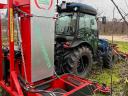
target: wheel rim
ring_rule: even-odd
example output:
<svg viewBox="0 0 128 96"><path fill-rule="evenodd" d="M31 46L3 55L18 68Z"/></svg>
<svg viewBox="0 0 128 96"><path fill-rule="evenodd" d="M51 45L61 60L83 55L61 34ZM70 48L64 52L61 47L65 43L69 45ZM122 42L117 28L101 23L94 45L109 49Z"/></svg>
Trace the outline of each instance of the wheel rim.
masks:
<svg viewBox="0 0 128 96"><path fill-rule="evenodd" d="M86 72L89 64L88 57L86 56L82 56L79 60L79 62L77 68L77 72L78 74L82 74Z"/></svg>

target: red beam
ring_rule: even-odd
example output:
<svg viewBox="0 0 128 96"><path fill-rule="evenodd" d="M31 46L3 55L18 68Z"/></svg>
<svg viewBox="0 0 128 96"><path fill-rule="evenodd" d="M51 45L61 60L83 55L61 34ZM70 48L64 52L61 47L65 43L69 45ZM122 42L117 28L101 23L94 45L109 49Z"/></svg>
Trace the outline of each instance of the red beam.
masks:
<svg viewBox="0 0 128 96"><path fill-rule="evenodd" d="M25 81L29 81L27 82L32 83L31 77L32 79L31 74L32 74L31 71L32 73L31 69L32 65L31 67L31 18L29 17L24 17L26 18L21 18L21 23L20 21L21 27L20 25L21 29L21 33L22 43L23 52L25 59L25 64L27 71L26 69L27 76L27 80ZM26 13L30 14L30 6L25 6L27 7L22 6L21 9L22 10L25 12L28 12ZM24 72L25 74L24 69L22 65L23 70L22 73L23 78L24 76ZM25 77L24 79L26 79Z"/></svg>
<svg viewBox="0 0 128 96"><path fill-rule="evenodd" d="M17 96L17 93L14 91L12 91L11 87L7 86L6 85L4 81L0 81L0 86L10 94L10 96Z"/></svg>
<svg viewBox="0 0 128 96"><path fill-rule="evenodd" d="M21 88L19 82L17 78L17 76L14 70L12 73L11 71L11 77L13 80L14 84L16 88L16 90L18 94L18 96L24 96Z"/></svg>
<svg viewBox="0 0 128 96"><path fill-rule="evenodd" d="M2 62L2 35L1 22L1 12L0 15L0 80L4 79L3 78L3 70L2 67L3 69Z"/></svg>
<svg viewBox="0 0 128 96"><path fill-rule="evenodd" d="M13 4L17 6L24 5L29 5L30 4L30 0L13 0Z"/></svg>
<svg viewBox="0 0 128 96"><path fill-rule="evenodd" d="M9 49L10 49L9 53L10 67L10 73L14 71L14 16L13 12L14 14L13 10L14 12L13 5L13 0L8 0L8 32L9 42L8 40L9 44ZM14 85L13 87L12 77L11 80L10 78L11 82L10 84L13 89ZM10 76L11 78L11 73Z"/></svg>
<svg viewBox="0 0 128 96"><path fill-rule="evenodd" d="M4 4L0 3L0 9L4 9L7 8L7 4Z"/></svg>

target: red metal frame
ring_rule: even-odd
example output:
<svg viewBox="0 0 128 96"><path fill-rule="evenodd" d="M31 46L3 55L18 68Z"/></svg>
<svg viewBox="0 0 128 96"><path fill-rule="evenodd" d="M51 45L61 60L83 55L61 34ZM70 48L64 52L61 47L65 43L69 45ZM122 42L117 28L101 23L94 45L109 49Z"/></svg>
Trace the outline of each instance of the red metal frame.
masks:
<svg viewBox="0 0 128 96"><path fill-rule="evenodd" d="M27 71L26 72L27 76L27 81L32 83L31 80L31 24L30 26L31 22L30 17L24 17L22 18L21 19L21 23L20 21L21 26L21 30L22 42L23 53L25 57L25 61L26 67L27 70L24 70L22 67L23 71ZM30 13L30 6L24 6L26 7L22 6L20 7L22 11L23 9L23 11L28 13L29 15ZM23 74L21 75L24 75L24 72L22 72Z"/></svg>
<svg viewBox="0 0 128 96"><path fill-rule="evenodd" d="M15 4L17 6L25 5L29 5L30 4L30 0L13 0L13 4Z"/></svg>
<svg viewBox="0 0 128 96"><path fill-rule="evenodd" d="M119 46L118 48L117 44L111 44L111 45L113 49L113 53L114 55L118 55L123 56L123 58L128 60L128 53L125 53L119 50Z"/></svg>
<svg viewBox="0 0 128 96"><path fill-rule="evenodd" d="M36 82L32 82L31 79L31 20L30 16L21 17L20 20L20 27L22 42L23 53L25 57L25 63L26 71L23 66L23 65L19 68L14 59L15 58L14 49L14 6L12 5L18 6L20 9L29 14L31 14L30 11L30 0L8 0L8 4L0 4L0 9L8 8L8 26L9 50L10 71L10 73L9 80L11 85L7 86L6 83L3 78L2 60L3 59L2 52L2 40L1 22L1 18L0 21L0 86L5 90L12 96L24 96L23 93L27 94L25 95L28 96L42 96L41 94L37 93L28 92L24 90L23 91L21 87L21 83L18 79L18 75L19 75L23 78L25 82L28 82L23 86L26 87L32 85L30 86L35 86L39 84L46 83L47 81L48 80L43 80ZM74 88L63 95L64 96L68 96L73 93L89 85L94 83L88 80L84 79L83 79L73 75L67 74L66 74L57 79L56 76L52 76L49 80L56 79L48 83L52 86L46 90L49 91L50 91L55 88L60 88L65 90L67 86L71 86ZM95 86L96 86L96 90L94 90L95 92L99 91L103 93L109 93L110 91L111 90L107 87L106 86L103 90L103 87L96 83ZM67 81L67 78L75 78L73 79L80 82L80 85L76 85L71 82ZM19 12L20 16L23 16L23 14ZM25 78L25 70L26 72L27 78ZM23 70L22 71L20 74L19 69ZM28 6L23 6L23 5L27 5ZM67 47L69 46L64 45Z"/></svg>
<svg viewBox="0 0 128 96"><path fill-rule="evenodd" d="M0 9L4 9L7 8L7 4L4 4L0 3Z"/></svg>
<svg viewBox="0 0 128 96"><path fill-rule="evenodd" d="M8 29L9 43L9 49L10 49L9 53L10 67L10 79L11 78L12 78L12 79L11 79L10 80L10 84L12 89L14 86L13 81L12 81L13 78L12 77L11 75L11 72L15 71L14 68L15 68L14 65L14 18L13 13L14 15L13 10L14 12L13 7L13 0L8 0L8 26L9 24Z"/></svg>
<svg viewBox="0 0 128 96"><path fill-rule="evenodd" d="M4 79L2 77L3 77L3 70L2 70L2 29L1 29L1 15L0 15L0 52L1 54L0 54L0 70L1 70L0 72L0 80ZM1 14L1 13L0 13Z"/></svg>

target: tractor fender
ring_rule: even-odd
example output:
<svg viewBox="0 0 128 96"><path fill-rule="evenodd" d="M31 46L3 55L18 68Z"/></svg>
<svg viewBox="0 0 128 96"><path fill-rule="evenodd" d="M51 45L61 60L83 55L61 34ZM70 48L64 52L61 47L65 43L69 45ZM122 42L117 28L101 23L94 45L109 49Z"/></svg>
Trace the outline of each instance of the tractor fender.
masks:
<svg viewBox="0 0 128 96"><path fill-rule="evenodd" d="M88 43L88 42L80 40L79 40L72 42L73 43L69 46L72 48L75 48L81 45L83 45L89 48L92 52L93 55L94 53L93 47Z"/></svg>
<svg viewBox="0 0 128 96"><path fill-rule="evenodd" d="M108 41L104 39L99 39L99 45L98 43L99 49L102 49L102 52L108 52L106 51L110 50L110 46Z"/></svg>

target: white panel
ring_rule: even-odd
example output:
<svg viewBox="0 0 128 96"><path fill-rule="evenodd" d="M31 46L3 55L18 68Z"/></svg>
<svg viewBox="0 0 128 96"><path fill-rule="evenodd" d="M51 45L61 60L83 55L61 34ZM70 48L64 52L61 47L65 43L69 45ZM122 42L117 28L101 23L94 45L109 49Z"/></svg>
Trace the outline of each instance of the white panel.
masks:
<svg viewBox="0 0 128 96"><path fill-rule="evenodd" d="M52 18L49 17L54 17L55 14L56 0L31 0L31 15L32 13L33 17L31 17L31 43L32 63L32 80L33 82L52 76L54 73L54 36L55 20Z"/></svg>

